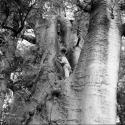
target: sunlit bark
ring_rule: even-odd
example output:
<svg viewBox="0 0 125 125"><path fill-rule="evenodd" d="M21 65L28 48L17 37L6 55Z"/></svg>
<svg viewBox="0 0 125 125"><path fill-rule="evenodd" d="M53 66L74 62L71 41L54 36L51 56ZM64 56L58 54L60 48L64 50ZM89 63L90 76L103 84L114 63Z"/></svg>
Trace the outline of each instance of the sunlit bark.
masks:
<svg viewBox="0 0 125 125"><path fill-rule="evenodd" d="M117 0L110 1L112 0L93 0L92 3L92 10L90 14L90 21L88 34L83 47L82 50L78 64L78 65L75 72L75 83L74 88L81 93L81 107L82 111L80 115L81 124L116 124L116 93L118 76L119 64L119 58L120 48L121 38L119 28L121 22L117 4Z"/></svg>
<svg viewBox="0 0 125 125"><path fill-rule="evenodd" d="M61 41L64 46L64 47L68 48L70 46L71 36L71 24L69 20L67 19L65 18L67 17L62 16L58 16L57 20L59 21L61 30L62 31L61 34L61 38L62 40Z"/></svg>

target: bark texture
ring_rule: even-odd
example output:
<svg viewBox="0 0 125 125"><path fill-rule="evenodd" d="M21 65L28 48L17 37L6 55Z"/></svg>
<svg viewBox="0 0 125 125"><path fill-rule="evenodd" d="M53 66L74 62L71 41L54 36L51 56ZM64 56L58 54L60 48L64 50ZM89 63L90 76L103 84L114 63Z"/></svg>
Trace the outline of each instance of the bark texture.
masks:
<svg viewBox="0 0 125 125"><path fill-rule="evenodd" d="M36 29L37 43L39 47L39 51L43 54L41 62L40 67L42 67L42 71L39 78L39 81L37 82L35 91L32 97L33 100L31 104L30 110L36 110L38 106L42 106L42 111L43 121L41 120L40 119L41 116L37 115L37 113L35 114L29 124L31 125L38 124L52 124L53 122L57 122L61 124L64 124L67 116L67 114L66 110L64 106L64 98L62 95L62 91L58 89L60 89L60 87L56 87L56 85L60 84L61 80L65 79L65 77L70 75L69 74L68 67L70 67L70 65L67 66L68 61L67 60L65 56L66 55L61 55L61 47L63 47L64 47L64 43L68 42L67 38L68 40L69 35L66 35L70 32L67 29L68 26L65 24L65 20L61 19L57 16L52 16L51 18L44 22L44 20L43 19L43 24L40 24L38 21L36 24ZM57 21L61 20L61 25L65 26L62 32L66 32L62 35L61 33L61 39L65 41L62 43L60 42L62 41L58 40L57 33ZM63 73L67 75L65 76L62 75L61 70L64 70ZM57 57L60 58L57 56L60 56L61 62L59 59L57 63ZM56 71L56 70L58 64L59 72ZM55 65L56 62L57 65Z"/></svg>
<svg viewBox="0 0 125 125"><path fill-rule="evenodd" d="M116 124L116 98L117 82L118 78L119 62L119 58L120 48L121 38L119 28L121 21L120 23L120 18L117 3L119 1L115 0L111 1L112 0L93 0L92 3L92 7L90 15L90 22L89 27L88 34L81 52L80 58L78 64L78 65L75 71L75 81L74 79L75 84L73 85L75 89L76 90L80 92L82 102L81 103L81 107L82 111L80 117L81 124Z"/></svg>

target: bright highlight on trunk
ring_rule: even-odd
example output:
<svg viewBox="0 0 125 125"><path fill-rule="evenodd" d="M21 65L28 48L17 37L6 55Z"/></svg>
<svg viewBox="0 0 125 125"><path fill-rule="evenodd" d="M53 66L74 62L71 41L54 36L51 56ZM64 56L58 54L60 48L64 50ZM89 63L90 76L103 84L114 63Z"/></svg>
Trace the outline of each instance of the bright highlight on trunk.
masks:
<svg viewBox="0 0 125 125"><path fill-rule="evenodd" d="M76 89L81 91L81 101L82 99L81 105L82 113L81 111L80 118L81 124L94 124L98 125L103 124L116 124L116 93L118 77L119 65L119 60L120 48L121 38L119 28L120 22L121 24L120 19L117 0L93 0L92 3L92 9L90 17L90 22L88 34L87 39L86 39L83 47L75 74L76 79L75 80Z"/></svg>

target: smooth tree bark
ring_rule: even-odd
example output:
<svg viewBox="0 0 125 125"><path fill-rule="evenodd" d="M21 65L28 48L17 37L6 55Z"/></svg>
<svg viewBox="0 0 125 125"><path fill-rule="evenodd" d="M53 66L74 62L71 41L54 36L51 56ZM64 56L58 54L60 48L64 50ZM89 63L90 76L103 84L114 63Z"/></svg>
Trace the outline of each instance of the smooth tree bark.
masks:
<svg viewBox="0 0 125 125"><path fill-rule="evenodd" d="M72 26L70 22L67 18L62 15L60 17L59 15L57 19L58 21L59 25L60 23L60 29L61 41L60 42L62 43L63 47L69 48L70 47L71 35L72 31L71 33L71 28Z"/></svg>
<svg viewBox="0 0 125 125"><path fill-rule="evenodd" d="M74 68L73 66L74 69L78 63L79 58L81 51L82 46L78 45L79 46L75 46L73 52L73 64Z"/></svg>
<svg viewBox="0 0 125 125"><path fill-rule="evenodd" d="M119 57L120 51L121 37L119 29L121 22L118 5L118 0L93 0L91 5L92 5L90 16L90 21L88 33L83 47L81 52L80 57L77 68L76 68L75 72L75 76L74 83L73 87L75 91L79 91L81 98L80 106L82 111L80 112L80 116L78 117L77 115L77 119L79 119L80 124L116 124L116 94L118 77L119 65Z"/></svg>

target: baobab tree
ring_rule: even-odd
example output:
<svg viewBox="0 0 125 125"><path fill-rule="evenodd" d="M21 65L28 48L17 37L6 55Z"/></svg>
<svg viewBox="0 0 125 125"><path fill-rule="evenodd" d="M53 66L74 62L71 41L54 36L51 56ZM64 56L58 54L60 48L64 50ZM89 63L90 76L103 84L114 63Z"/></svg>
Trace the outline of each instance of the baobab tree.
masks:
<svg viewBox="0 0 125 125"><path fill-rule="evenodd" d="M11 70L8 76L9 81L12 74L12 72L18 72L19 68L21 68L20 74L17 79L17 82L11 80L12 84L11 87L14 91L15 101L11 110L11 112L19 116L17 124L27 124L31 125L50 124L72 124L76 125L81 124L116 124L116 91L118 75L119 63L119 59L121 35L120 31L121 23L119 11L118 0L95 0L87 2L83 1L83 6L79 0L75 1L76 6L81 9L90 14L90 19L88 32L86 27L87 36L81 33L80 35L73 31L73 23L66 18L65 15L64 9L60 9L61 5L66 6L66 2L56 1L40 1L38 0L34 6L28 6L31 12L24 13L24 16L27 16L24 24L23 30L15 33L11 36L16 37L21 37L26 40L27 40L36 46L29 51L30 60L27 54L26 58L20 54L15 53L23 59L22 63L12 71ZM16 105L19 92L25 90L28 96L28 100L24 99L25 100L21 108L18 110L18 105ZM35 33L35 37L30 37L22 34L26 27L32 27ZM14 87L19 82L23 87L17 91ZM5 23L3 28L9 28L6 25ZM17 108L18 113L16 112L14 106ZM77 38L72 41L72 37ZM84 23L84 19L80 21ZM14 48L14 53L17 48ZM10 124L15 124L14 121ZM80 27L80 31L83 29ZM58 8L58 3L60 4ZM22 81L19 79L22 78ZM37 60L39 56L39 60Z"/></svg>
<svg viewBox="0 0 125 125"><path fill-rule="evenodd" d="M78 91L80 92L81 101L80 106L81 104L80 123L83 124L116 124L116 91L118 78L119 64L120 45L121 41L121 35L119 27L120 27L121 23L120 15L119 11L118 2L117 0L110 1L112 0L103 0L101 1L97 0L93 0L91 3L90 21L89 26L88 33L83 47L80 56L77 68L76 67L75 75L74 88Z"/></svg>

